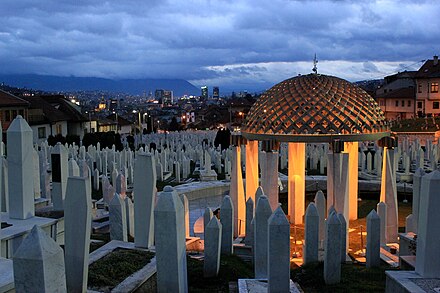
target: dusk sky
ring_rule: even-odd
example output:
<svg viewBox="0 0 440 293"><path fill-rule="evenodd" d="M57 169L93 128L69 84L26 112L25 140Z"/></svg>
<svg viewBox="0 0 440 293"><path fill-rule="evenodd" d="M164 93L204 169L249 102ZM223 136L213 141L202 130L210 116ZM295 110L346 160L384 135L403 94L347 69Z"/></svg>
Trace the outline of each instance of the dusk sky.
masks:
<svg viewBox="0 0 440 293"><path fill-rule="evenodd" d="M33 73L49 75L117 78L180 78L188 80L198 86L206 84L239 90L270 86L292 76L310 73L313 66L312 62L315 52L319 60L318 69L320 73L334 75L353 81L379 78L400 71L420 68L422 59L429 59L440 51L440 1L355 1L221 0L214 1L190 0L107 1L97 0L2 0L0 11L0 73Z"/></svg>

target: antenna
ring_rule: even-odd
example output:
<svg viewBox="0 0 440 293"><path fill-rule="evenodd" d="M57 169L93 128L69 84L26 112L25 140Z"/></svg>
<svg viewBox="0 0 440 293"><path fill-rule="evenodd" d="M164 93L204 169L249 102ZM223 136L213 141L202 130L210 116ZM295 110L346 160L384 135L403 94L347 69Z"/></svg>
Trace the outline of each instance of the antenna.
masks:
<svg viewBox="0 0 440 293"><path fill-rule="evenodd" d="M317 66L318 61L317 58L316 54L315 52L313 63L314 67L313 65L312 71L316 74L318 73Z"/></svg>

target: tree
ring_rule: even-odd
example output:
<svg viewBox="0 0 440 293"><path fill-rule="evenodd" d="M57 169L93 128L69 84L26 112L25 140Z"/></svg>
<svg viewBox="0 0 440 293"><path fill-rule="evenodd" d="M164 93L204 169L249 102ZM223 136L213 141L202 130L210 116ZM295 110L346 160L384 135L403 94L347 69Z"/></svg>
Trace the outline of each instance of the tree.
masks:
<svg viewBox="0 0 440 293"><path fill-rule="evenodd" d="M178 131L180 126L180 125L177 121L176 117L173 117L168 127L168 130L171 131Z"/></svg>
<svg viewBox="0 0 440 293"><path fill-rule="evenodd" d="M230 143L230 133L229 129L225 128L227 129L222 129L217 132L214 142L215 147L217 147L220 145L222 150L226 149L229 147Z"/></svg>

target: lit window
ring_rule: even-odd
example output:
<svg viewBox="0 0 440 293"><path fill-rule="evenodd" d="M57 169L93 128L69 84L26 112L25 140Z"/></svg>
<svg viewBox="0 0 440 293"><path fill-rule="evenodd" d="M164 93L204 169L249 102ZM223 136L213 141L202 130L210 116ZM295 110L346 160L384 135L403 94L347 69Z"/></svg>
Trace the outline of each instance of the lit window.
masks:
<svg viewBox="0 0 440 293"><path fill-rule="evenodd" d="M62 126L59 124L57 124L56 127L56 134L62 134Z"/></svg>
<svg viewBox="0 0 440 293"><path fill-rule="evenodd" d="M439 86L438 82L432 82L431 85L431 93L438 93L438 90Z"/></svg>
<svg viewBox="0 0 440 293"><path fill-rule="evenodd" d="M440 102L433 102L433 109L440 109Z"/></svg>

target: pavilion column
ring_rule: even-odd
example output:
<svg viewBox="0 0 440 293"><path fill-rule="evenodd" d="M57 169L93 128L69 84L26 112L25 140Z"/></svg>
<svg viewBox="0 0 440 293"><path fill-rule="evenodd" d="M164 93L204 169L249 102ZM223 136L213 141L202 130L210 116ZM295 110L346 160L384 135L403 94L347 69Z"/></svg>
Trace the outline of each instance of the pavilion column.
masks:
<svg viewBox="0 0 440 293"><path fill-rule="evenodd" d="M348 194L349 218L346 220L356 220L358 212L358 174L359 144L358 142L344 142L344 152L349 153L349 160L348 173L349 173Z"/></svg>
<svg viewBox="0 0 440 293"><path fill-rule="evenodd" d="M337 213L342 213L347 221L349 214L349 207L348 184L350 175L349 174L349 154L345 153L342 153L343 147L343 143L340 141L334 141L332 144L332 151L334 152L328 154L327 173L327 211L332 206L336 209Z"/></svg>
<svg viewBox="0 0 440 293"><path fill-rule="evenodd" d="M392 137L384 137L379 142L379 146L383 147L383 162L381 184L380 202L385 202L387 207L386 214L386 238L388 243L395 243L398 239L398 212L397 197L396 174L394 159L394 147L398 144Z"/></svg>
<svg viewBox="0 0 440 293"><path fill-rule="evenodd" d="M241 157L241 145L242 139L241 135L235 135L231 135L232 153L232 158L230 192L230 196L233 203L234 209L234 237L238 237L240 235L245 233L245 200L243 180L242 176Z"/></svg>
<svg viewBox="0 0 440 293"><path fill-rule="evenodd" d="M255 203L255 193L259 185L258 155L259 151L258 146L258 140L253 140L251 141L247 141L246 148L246 187L246 201L250 197Z"/></svg>
<svg viewBox="0 0 440 293"><path fill-rule="evenodd" d="M290 222L294 224L299 224L303 223L303 218L305 207L305 153L306 143L297 143L289 142L288 145L288 211Z"/></svg>
<svg viewBox="0 0 440 293"><path fill-rule="evenodd" d="M265 154L262 158L264 168L262 168L261 173L261 185L265 194L268 198L272 210L275 210L278 206L279 201L278 198L278 174L279 142L272 140L267 140L262 142L262 149Z"/></svg>

